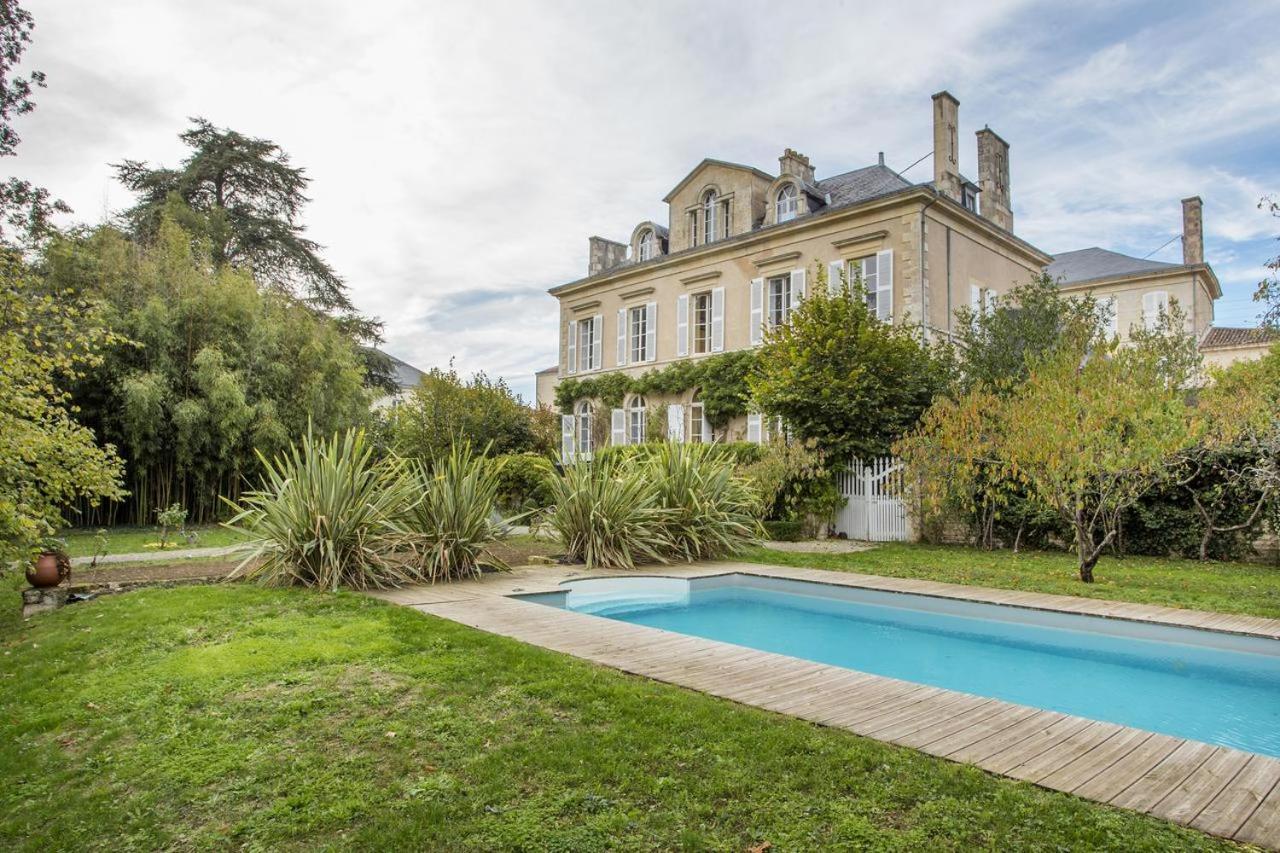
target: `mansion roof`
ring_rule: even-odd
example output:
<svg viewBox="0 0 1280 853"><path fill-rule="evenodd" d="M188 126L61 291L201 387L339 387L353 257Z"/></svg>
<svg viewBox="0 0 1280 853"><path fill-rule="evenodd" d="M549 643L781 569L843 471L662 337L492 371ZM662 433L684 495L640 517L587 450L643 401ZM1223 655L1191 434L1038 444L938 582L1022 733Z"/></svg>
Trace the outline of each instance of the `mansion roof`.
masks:
<svg viewBox="0 0 1280 853"><path fill-rule="evenodd" d="M1046 269L1047 274L1054 280L1066 285L1106 278L1118 277L1174 269L1183 265L1132 257L1097 247L1091 247L1056 255Z"/></svg>

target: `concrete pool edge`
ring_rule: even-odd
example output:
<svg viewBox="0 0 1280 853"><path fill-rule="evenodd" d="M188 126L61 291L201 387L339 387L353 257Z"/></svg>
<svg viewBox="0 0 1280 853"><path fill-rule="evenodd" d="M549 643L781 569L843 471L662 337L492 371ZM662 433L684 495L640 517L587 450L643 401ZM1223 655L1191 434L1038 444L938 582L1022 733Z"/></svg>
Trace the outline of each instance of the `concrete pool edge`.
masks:
<svg viewBox="0 0 1280 853"><path fill-rule="evenodd" d="M683 578L746 574L1137 621L1280 639L1280 621L1212 613L920 581L751 564L711 563L631 572L585 572L574 566L532 567L463 584L384 591L376 596L474 627L646 677L932 754L1055 790L1138 811L1238 841L1280 848L1280 759L861 672L519 600L514 594L559 591L563 582L597 577L640 576Z"/></svg>

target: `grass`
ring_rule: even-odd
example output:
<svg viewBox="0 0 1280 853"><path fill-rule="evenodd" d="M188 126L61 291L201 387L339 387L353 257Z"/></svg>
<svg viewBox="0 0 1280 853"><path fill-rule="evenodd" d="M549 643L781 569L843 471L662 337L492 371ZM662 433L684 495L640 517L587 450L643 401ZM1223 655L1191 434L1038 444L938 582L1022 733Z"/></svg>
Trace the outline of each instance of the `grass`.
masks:
<svg viewBox="0 0 1280 853"><path fill-rule="evenodd" d="M144 553L158 551L159 528L155 526L120 526L107 529L107 554ZM198 538L194 545L188 545L180 535L170 532L166 550L230 546L245 541L246 535L217 525L191 525L188 530L196 533ZM97 528L69 529L60 533L58 537L66 540L68 554L73 557L91 557L94 553Z"/></svg>
<svg viewBox="0 0 1280 853"><path fill-rule="evenodd" d="M1064 553L988 551L962 547L892 544L861 552L841 554L815 554L777 551L761 547L750 549L739 558L756 563L805 567L1096 598L1280 618L1280 569L1268 565L1144 557L1104 558L1095 569L1096 583L1086 585L1078 580L1075 557Z"/></svg>
<svg viewBox="0 0 1280 853"><path fill-rule="evenodd" d="M1000 850L1122 849L1130 851L1239 849L1192 831L851 735L619 673L352 594L223 585L138 592L95 600L34 619L0 637L0 847L17 850L245 847L257 849L744 849L770 841L775 849Z"/></svg>

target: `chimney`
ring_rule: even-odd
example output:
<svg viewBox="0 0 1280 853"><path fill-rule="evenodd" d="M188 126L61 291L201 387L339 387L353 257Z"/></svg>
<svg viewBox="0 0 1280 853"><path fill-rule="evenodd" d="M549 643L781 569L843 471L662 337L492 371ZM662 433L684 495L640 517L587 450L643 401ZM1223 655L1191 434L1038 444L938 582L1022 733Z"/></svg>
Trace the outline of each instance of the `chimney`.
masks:
<svg viewBox="0 0 1280 853"><path fill-rule="evenodd" d="M808 158L804 155L791 149L787 148L779 159L780 167L780 175L791 175L797 177L804 183L810 185L814 185L814 170Z"/></svg>
<svg viewBox="0 0 1280 853"><path fill-rule="evenodd" d="M628 248L626 244L621 243L593 235L589 240L589 259L588 276L593 276L618 266L625 261Z"/></svg>
<svg viewBox="0 0 1280 853"><path fill-rule="evenodd" d="M936 190L957 202L961 202L961 190L958 163L957 131L959 102L948 92L944 90L933 95L933 145L934 185Z"/></svg>
<svg viewBox="0 0 1280 853"><path fill-rule="evenodd" d="M999 227L1010 232L1014 231L1010 194L1009 144L987 126L977 132L979 186L981 191L981 211L983 216Z"/></svg>
<svg viewBox="0 0 1280 853"><path fill-rule="evenodd" d="M1183 234L1182 238L1184 265L1204 264L1204 256L1202 222L1202 201L1199 196L1182 199L1183 221Z"/></svg>

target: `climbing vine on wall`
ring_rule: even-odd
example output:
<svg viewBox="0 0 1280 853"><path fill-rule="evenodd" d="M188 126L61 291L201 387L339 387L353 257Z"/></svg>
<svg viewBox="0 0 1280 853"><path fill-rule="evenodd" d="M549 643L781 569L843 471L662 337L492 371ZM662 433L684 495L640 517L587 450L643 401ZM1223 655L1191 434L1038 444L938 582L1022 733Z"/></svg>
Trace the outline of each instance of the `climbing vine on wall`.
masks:
<svg viewBox="0 0 1280 853"><path fill-rule="evenodd" d="M662 368L649 371L637 377L615 372L586 377L572 377L562 380L556 391L556 403L562 412L571 414L574 403L585 398L595 399L608 408L619 408L627 394L656 394L674 396L698 387L706 418L714 427L721 427L731 418L745 414L751 406L751 395L746 378L756 368L758 354L753 350L742 350L699 359L683 360Z"/></svg>

